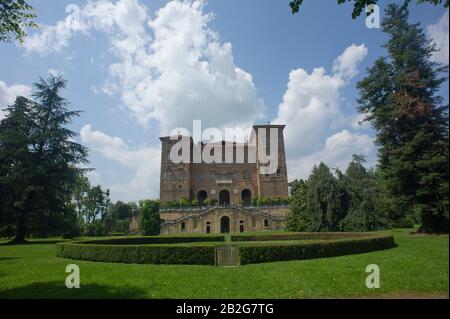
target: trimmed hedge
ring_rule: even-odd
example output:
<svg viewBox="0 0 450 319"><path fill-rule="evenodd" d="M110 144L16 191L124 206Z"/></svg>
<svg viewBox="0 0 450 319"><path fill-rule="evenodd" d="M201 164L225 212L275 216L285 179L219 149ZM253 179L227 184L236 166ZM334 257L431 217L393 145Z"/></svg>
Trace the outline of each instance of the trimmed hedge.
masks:
<svg viewBox="0 0 450 319"><path fill-rule="evenodd" d="M393 236L389 235L378 235L370 237L363 238L345 239L325 242L313 243L305 243L288 245L278 244L274 244L247 246L244 245L238 246L241 265L254 263L258 263L278 261L295 260L330 257L368 252L387 249L395 247L395 242Z"/></svg>
<svg viewBox="0 0 450 319"><path fill-rule="evenodd" d="M171 236L165 237L155 236L153 237L134 237L122 238L100 239L81 241L78 243L86 244L109 245L134 245L157 244L168 244L202 242L218 242L225 241L225 236L187 236L169 237Z"/></svg>
<svg viewBox="0 0 450 319"><path fill-rule="evenodd" d="M243 241L261 241L284 240L334 240L354 238L359 238L363 237L366 238L369 236L374 236L374 233L354 232L300 232L298 233L277 234L259 235L235 235L231 236L231 240L240 242Z"/></svg>
<svg viewBox="0 0 450 319"><path fill-rule="evenodd" d="M91 244L80 242L62 243L56 245L56 256L71 259L107 262L132 263L173 264L191 264L214 265L215 261L215 250L214 246L176 246L148 245L118 245L96 244Z"/></svg>

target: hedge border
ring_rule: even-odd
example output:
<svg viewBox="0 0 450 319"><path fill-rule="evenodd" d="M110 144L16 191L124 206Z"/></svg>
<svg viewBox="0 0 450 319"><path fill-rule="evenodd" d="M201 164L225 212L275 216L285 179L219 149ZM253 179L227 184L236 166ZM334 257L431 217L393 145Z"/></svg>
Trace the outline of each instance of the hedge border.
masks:
<svg viewBox="0 0 450 319"><path fill-rule="evenodd" d="M100 240L92 240L73 242L65 242L56 244L56 256L65 258L80 260L108 262L125 263L178 264L207 265L215 265L215 255L216 245L198 245L194 246L176 245L176 243L224 241L224 236L194 236L192 237L152 237L116 238ZM257 235L240 235L232 236L232 240L243 241L268 241L268 244L254 245L242 243L237 245L241 265L276 261L297 260L330 257L368 252L387 249L395 247L394 237L390 235L367 233L294 233L292 234ZM270 243L270 240L300 240L303 239L323 239L327 241L310 243Z"/></svg>
<svg viewBox="0 0 450 319"><path fill-rule="evenodd" d="M144 245L118 245L96 244L88 244L79 242L77 243L61 243L56 245L56 256L71 259L93 261L121 263L152 264L182 264L205 265L214 265L215 259L215 246L182 246Z"/></svg>
<svg viewBox="0 0 450 319"><path fill-rule="evenodd" d="M315 243L303 243L287 245L283 244L251 245L237 245L240 258L241 265L267 262L321 258L364 253L392 248L396 246L393 235L374 235L370 237L347 239L343 239L332 241L327 241Z"/></svg>

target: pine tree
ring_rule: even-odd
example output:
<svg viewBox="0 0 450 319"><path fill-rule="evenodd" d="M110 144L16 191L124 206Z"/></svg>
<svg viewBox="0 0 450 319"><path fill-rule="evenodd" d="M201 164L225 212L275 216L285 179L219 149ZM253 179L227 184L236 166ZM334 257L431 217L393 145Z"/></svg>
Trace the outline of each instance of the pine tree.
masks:
<svg viewBox="0 0 450 319"><path fill-rule="evenodd" d="M79 111L69 111L67 101L59 95L60 91L65 88L66 83L62 78L51 76L48 80L41 79L35 86L34 101L29 101L23 98L17 99L15 104L9 108L6 118L0 123L0 150L2 175L7 177L1 181L2 187L8 190L8 199L5 205L10 217L6 218L4 226L14 229L15 242L21 242L31 233L42 235L59 234L66 228L65 222L72 219L67 217L75 213L71 204L73 189L81 170L76 166L81 163L86 163L87 151L81 144L71 141L77 134L66 127L71 122L73 117L79 116Z"/></svg>
<svg viewBox="0 0 450 319"><path fill-rule="evenodd" d="M313 168L313 171L308 180L307 201L307 208L312 220L312 225L311 227L313 231L335 231L339 230L339 223L341 219L345 217L348 211L348 196L341 179L336 178L324 163L320 163L320 165Z"/></svg>
<svg viewBox="0 0 450 319"><path fill-rule="evenodd" d="M421 230L428 232L448 232L449 225L448 186L449 175L448 170L448 105L442 105L442 99L437 92L446 78L442 75L448 68L431 61L431 55L436 51L434 45L426 37L419 24L408 24L409 13L406 4L402 6L391 4L386 9L382 29L390 37L385 46L389 56L380 58L368 70L368 75L357 84L360 91L359 110L377 131L376 142L379 147L379 173L385 187L400 211L410 214L417 210L421 217Z"/></svg>
<svg viewBox="0 0 450 319"><path fill-rule="evenodd" d="M301 180L295 180L290 184L291 188L291 194L289 201L289 206L290 210L286 217L286 226L287 230L300 232L303 231L307 231L311 230L312 221L308 211L307 210L307 185L305 181Z"/></svg>

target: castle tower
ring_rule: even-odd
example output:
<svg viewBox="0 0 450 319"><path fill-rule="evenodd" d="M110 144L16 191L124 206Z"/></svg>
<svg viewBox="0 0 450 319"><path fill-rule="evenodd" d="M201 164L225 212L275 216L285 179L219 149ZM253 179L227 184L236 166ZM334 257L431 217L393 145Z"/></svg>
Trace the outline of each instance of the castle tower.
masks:
<svg viewBox="0 0 450 319"><path fill-rule="evenodd" d="M288 190L287 171L283 130L284 132L285 125L257 125L253 127L256 135L257 157L257 173L258 193L258 197L267 197L288 199ZM273 169L269 170L269 173L263 173L261 166L268 168L269 166L259 163L260 153L265 151L267 157L270 158L277 152L275 163L272 163ZM272 145L272 150L270 140L277 141L276 145Z"/></svg>
<svg viewBox="0 0 450 319"><path fill-rule="evenodd" d="M190 181L191 177L190 170L190 165L192 154L190 154L189 162L176 163L172 161L172 156L171 152L172 148L175 144L183 139L189 144L189 153L191 153L192 145L192 138L179 136L177 140L171 140L170 136L160 137L162 143L161 162L160 189L160 201L164 203L169 201L178 200L182 198L190 199ZM177 155L182 155L180 151Z"/></svg>

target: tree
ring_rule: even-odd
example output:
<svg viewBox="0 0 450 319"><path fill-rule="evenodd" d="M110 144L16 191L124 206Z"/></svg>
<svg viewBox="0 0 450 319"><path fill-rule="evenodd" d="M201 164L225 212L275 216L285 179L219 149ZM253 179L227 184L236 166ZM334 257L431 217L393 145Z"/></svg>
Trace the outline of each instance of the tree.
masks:
<svg viewBox="0 0 450 319"><path fill-rule="evenodd" d="M110 207L108 208L110 215L115 216L116 219L123 220L129 219L132 217L132 213L133 207L130 203L125 203L121 201L118 201L114 204L110 205Z"/></svg>
<svg viewBox="0 0 450 319"><path fill-rule="evenodd" d="M335 231L339 230L339 222L348 213L348 195L341 180L333 176L328 166L321 162L320 165L313 168L313 171L308 180L308 185L306 194L307 200L307 209L311 217L312 221L311 227L313 231Z"/></svg>
<svg viewBox="0 0 450 319"><path fill-rule="evenodd" d="M312 220L309 213L307 209L307 186L306 182L300 179L301 180L295 180L289 184L293 186L291 186L291 195L289 201L289 206L290 210L286 217L286 226L287 230L292 231L296 231L298 232L311 230Z"/></svg>
<svg viewBox="0 0 450 319"><path fill-rule="evenodd" d="M160 232L161 222L159 211L159 202L152 200L144 200L139 202L140 208L140 212L141 216L140 225L141 231L143 235L159 235Z"/></svg>
<svg viewBox="0 0 450 319"><path fill-rule="evenodd" d="M353 2L354 4L352 15L352 18L355 19L360 16L363 10L370 5L377 4L378 0L337 0L338 4L344 4L347 2ZM291 9L292 14L298 13L301 5L302 5L304 0L292 0L289 5ZM449 8L449 0L418 0L415 2L420 3L428 2L435 5L439 5L443 3L444 8ZM411 0L406 0L405 3L408 4Z"/></svg>
<svg viewBox="0 0 450 319"><path fill-rule="evenodd" d="M27 198L33 190L33 185L28 184L35 173L32 160L32 155L29 150L29 146L30 142L29 137L32 131L33 125L30 115L33 102L23 97L18 97L13 105L6 108L6 117L0 122L0 226L0 235L9 237L14 236L16 229L20 224L25 222L23 209L27 203Z"/></svg>
<svg viewBox="0 0 450 319"><path fill-rule="evenodd" d="M389 224L384 207L379 205L382 196L378 185L376 177L373 171L368 171L362 164L366 162L364 156L353 154L353 158L348 166L344 177L346 190L349 200L349 209L348 214L344 217L340 223L340 229L343 231L372 231L388 227Z"/></svg>
<svg viewBox="0 0 450 319"><path fill-rule="evenodd" d="M77 134L66 127L80 112L68 110L69 103L58 94L65 87L66 83L62 78L51 76L48 80L41 79L35 84L34 101L23 98L18 98L15 104L8 108L6 117L0 124L0 151L1 161L0 165L2 172L1 187L6 190L6 208L7 216L4 221L8 227L13 228L16 242L23 242L26 236L33 232L57 234L64 228L65 216L68 212L77 178L81 171L76 165L87 163L87 149L72 140Z"/></svg>
<svg viewBox="0 0 450 319"><path fill-rule="evenodd" d="M427 39L419 24L408 24L409 13L406 4L400 6L392 4L387 7L382 25L383 31L390 37L385 46L389 56L380 58L368 70L367 76L358 83L360 94L358 109L377 131L376 143L379 147L379 159L378 170L384 186L401 211L410 214L417 212L421 217L421 230L427 232L448 232L449 224L448 186L449 174L449 166L448 105L442 105L442 97L436 94L441 85L446 79L442 74L447 71L447 67L431 61L431 55L436 51L434 45Z"/></svg>
<svg viewBox="0 0 450 319"><path fill-rule="evenodd" d="M0 41L6 42L10 42L12 36L21 43L27 35L25 31L25 27L36 28L38 26L32 21L36 16L33 7L23 0L0 0Z"/></svg>

